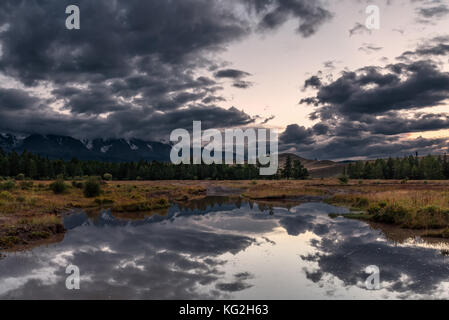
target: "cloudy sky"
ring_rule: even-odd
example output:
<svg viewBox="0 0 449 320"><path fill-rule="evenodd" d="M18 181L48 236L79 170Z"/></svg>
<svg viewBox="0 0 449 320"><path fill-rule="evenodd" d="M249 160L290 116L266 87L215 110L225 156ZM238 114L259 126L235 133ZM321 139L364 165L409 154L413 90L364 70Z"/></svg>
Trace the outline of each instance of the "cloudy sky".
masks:
<svg viewBox="0 0 449 320"><path fill-rule="evenodd" d="M0 132L70 135L79 138L138 138L148 140L167 140L171 131L177 128L191 128L193 120L202 120L203 128L262 127L277 128L281 134L281 150L294 152L305 157L325 159L371 158L385 156L448 151L449 125L449 0L321 0L56 0L2 0L0 4ZM81 9L81 30L67 30L65 8L73 3ZM380 30L366 29L367 5L377 5L380 9Z"/></svg>

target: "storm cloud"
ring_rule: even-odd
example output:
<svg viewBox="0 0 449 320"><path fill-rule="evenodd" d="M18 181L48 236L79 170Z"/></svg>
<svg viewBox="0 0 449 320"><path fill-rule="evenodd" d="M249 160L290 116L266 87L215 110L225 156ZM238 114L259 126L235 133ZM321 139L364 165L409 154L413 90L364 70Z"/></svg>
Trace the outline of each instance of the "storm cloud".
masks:
<svg viewBox="0 0 449 320"><path fill-rule="evenodd" d="M429 40L412 51L405 52L398 58L398 62L382 66L367 66L353 71L345 70L336 77L325 77L319 72L305 81L304 87L315 90L315 95L300 99L301 107L308 106L313 108L309 115L310 119L317 122L311 129L290 125L281 137L282 150L296 151L303 156L311 158L318 157L322 159L337 159L364 156L369 158L404 155L416 152L425 153L443 153L449 145L447 138L422 138L407 139L407 134L449 129L449 113L433 111L433 108L444 106L449 97L449 73L443 70L437 60L431 58L445 55L447 38L443 36ZM314 143L304 144L304 140Z"/></svg>
<svg viewBox="0 0 449 320"><path fill-rule="evenodd" d="M290 19L299 19L298 33L303 36L311 36L331 15L321 4L300 0L255 1L241 0L224 3L210 0L140 1L77 0L81 13L81 30L66 30L65 25L65 8L73 3L67 0L34 2L5 0L0 5L0 42L1 46L0 73L9 81L18 83L17 88L7 90L0 100L0 128L5 131L31 133L73 135L77 137L131 137L153 139L165 139L173 128L190 128L193 120L202 120L205 127L218 128L249 125L256 119L225 103L226 99L221 93L223 87L217 80L230 78L234 87L246 89L254 84L244 78L251 74L237 69L217 70L214 54L223 51L229 45L265 28L276 28ZM256 14L241 15L241 8ZM269 16L283 17L282 22Z"/></svg>

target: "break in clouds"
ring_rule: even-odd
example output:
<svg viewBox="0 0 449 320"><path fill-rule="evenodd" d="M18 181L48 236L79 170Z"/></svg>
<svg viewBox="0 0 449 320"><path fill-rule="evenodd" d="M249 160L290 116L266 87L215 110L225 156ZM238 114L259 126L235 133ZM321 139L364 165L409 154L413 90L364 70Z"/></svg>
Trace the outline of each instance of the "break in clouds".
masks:
<svg viewBox="0 0 449 320"><path fill-rule="evenodd" d="M193 121L202 121L203 129L268 125L276 113L264 121L264 116L246 113L244 105L234 105L225 93L226 84L243 91L257 87L256 74L243 70L231 62L220 59L219 54L254 34L266 36L279 31L285 24L293 24L298 41L305 41L314 37L336 18L327 1L291 0L237 0L113 1L109 0L49 1L3 0L0 4L0 126L1 132L52 134L94 138L138 138L146 140L167 140L171 131L177 128L191 128ZM295 151L304 156L330 159L363 156L383 156L400 152L440 152L447 142L444 138L404 139L404 134L449 128L449 114L430 112L430 108L444 105L449 95L449 76L437 59L447 58L449 43L447 37L438 37L416 45L416 49L407 51L387 65L368 65L355 71L332 69L333 77L318 72L303 84L310 96L301 99L302 92L298 89L299 108L310 108L311 126L303 124L305 119L294 119L281 135L281 151ZM416 7L416 20L424 25L447 16L447 5L442 1L411 1ZM70 31L65 28L65 8L72 4L79 5L81 12L81 30ZM382 46L366 44L361 52L381 51ZM358 36L358 29L350 30L351 38Z"/></svg>

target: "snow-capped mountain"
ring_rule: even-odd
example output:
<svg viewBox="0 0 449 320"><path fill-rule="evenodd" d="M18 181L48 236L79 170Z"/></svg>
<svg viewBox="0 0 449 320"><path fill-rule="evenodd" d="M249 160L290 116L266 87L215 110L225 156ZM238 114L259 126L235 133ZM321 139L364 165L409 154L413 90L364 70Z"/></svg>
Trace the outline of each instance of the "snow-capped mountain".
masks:
<svg viewBox="0 0 449 320"><path fill-rule="evenodd" d="M171 146L158 142L145 141L137 139L97 139L89 140L87 139L79 140L72 137L52 135L32 135L23 137L19 137L12 134L0 133L0 148L7 152L14 150L18 152L28 151L45 157L68 160L75 158L82 160L96 160L113 162L136 161L142 160L153 161L169 161Z"/></svg>

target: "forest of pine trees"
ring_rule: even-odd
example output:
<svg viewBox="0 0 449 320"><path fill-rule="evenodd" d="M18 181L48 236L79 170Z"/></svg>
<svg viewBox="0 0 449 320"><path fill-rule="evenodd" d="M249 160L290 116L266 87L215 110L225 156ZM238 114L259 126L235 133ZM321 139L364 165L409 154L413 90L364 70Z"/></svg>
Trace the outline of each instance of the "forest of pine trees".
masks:
<svg viewBox="0 0 449 320"><path fill-rule="evenodd" d="M204 180L208 179L215 180L242 180L265 179L278 179L285 178L302 179L308 177L308 172L299 161L290 164L288 170L280 170L276 176L259 176L259 166L244 164L246 165L174 165L170 163L150 162L145 161L121 163L116 163L93 161L84 161L73 159L71 161L53 160L27 152L20 154L14 151L7 154L0 149L0 177L15 177L22 175L29 179L40 180L52 180L59 176L69 179L74 179L86 176L102 176L110 174L114 180Z"/></svg>
<svg viewBox="0 0 449 320"><path fill-rule="evenodd" d="M417 155L401 158L389 158L388 160L380 159L370 162L359 161L355 163L349 164L346 170L347 175L352 179L395 179L400 180L404 179L417 180L438 180L449 179L449 163L446 155L442 156L434 156L430 155L423 157L419 157Z"/></svg>
<svg viewBox="0 0 449 320"><path fill-rule="evenodd" d="M104 176L104 174L111 174L114 180L203 180L207 179L218 180L242 180L265 179L306 179L310 175L299 160L293 161L288 156L284 167L274 176L259 176L259 166L251 165L174 165L170 163L150 162L144 161L120 163L93 161L83 161L75 159L68 161L48 159L28 152L18 153L14 151L7 154L0 149L0 177L15 177L21 173L28 178L38 180L50 180L62 175L67 179L88 176ZM379 159L375 161L360 161L348 164L346 171L347 176L352 179L383 179L438 180L449 179L449 160L446 155L442 156L431 156L420 157L416 155L402 158Z"/></svg>

